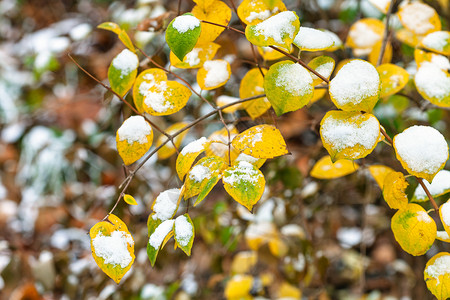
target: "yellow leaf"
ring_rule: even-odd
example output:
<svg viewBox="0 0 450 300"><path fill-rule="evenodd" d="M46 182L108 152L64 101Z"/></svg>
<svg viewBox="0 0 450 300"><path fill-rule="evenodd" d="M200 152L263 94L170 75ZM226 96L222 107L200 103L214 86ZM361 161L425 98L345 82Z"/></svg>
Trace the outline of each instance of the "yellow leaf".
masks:
<svg viewBox="0 0 450 300"><path fill-rule="evenodd" d="M274 48L268 47L257 47L258 53L262 56L264 60L269 61L273 60L277 60L281 58L285 58L285 55L282 53L273 49ZM292 53L294 48L291 45L290 50L285 52Z"/></svg>
<svg viewBox="0 0 450 300"><path fill-rule="evenodd" d="M383 196L385 200L391 209L401 209L405 208L408 203L408 199L405 191L408 185L403 174L400 172L391 172L385 176L383 184Z"/></svg>
<svg viewBox="0 0 450 300"><path fill-rule="evenodd" d="M382 43L380 39L373 47L368 57L368 61L375 66L377 65L379 56L381 51ZM384 64L390 63L392 59L393 51L391 43L388 41L385 47L385 49L381 63Z"/></svg>
<svg viewBox="0 0 450 300"><path fill-rule="evenodd" d="M220 46L218 44L211 42L204 43L199 43L188 53L186 55L183 59L183 61L180 61L173 52L170 52L170 61L173 66L177 68L183 69L187 69L200 68L205 61L212 60ZM201 25L204 26L205 24Z"/></svg>
<svg viewBox="0 0 450 300"><path fill-rule="evenodd" d="M125 30L121 29L117 24L110 22L106 22L97 26L97 28L98 28L111 31L118 35L118 37L127 48L133 52L135 52L135 48L131 40Z"/></svg>
<svg viewBox="0 0 450 300"><path fill-rule="evenodd" d="M335 62L334 59L328 56L318 56L311 60L308 64L308 66L315 70L317 72L324 77L328 79L329 79L333 71L335 66ZM324 81L318 77L314 74L310 73L312 77L313 81L313 86L317 86Z"/></svg>
<svg viewBox="0 0 450 300"><path fill-rule="evenodd" d="M408 29L402 28L398 30L397 30L395 34L397 39L403 43L404 43L412 47L416 47L420 42L423 37L422 35L418 35L413 32L409 31Z"/></svg>
<svg viewBox="0 0 450 300"><path fill-rule="evenodd" d="M229 156L229 152L228 154L229 149L228 144L228 133L226 127L214 132L208 138L210 142L206 148L206 152L207 156L217 156L222 158L223 160L228 161L229 157L230 156L232 162L240 153L231 145L231 152ZM230 132L230 141L239 133L235 127L232 125L227 128Z"/></svg>
<svg viewBox="0 0 450 300"><path fill-rule="evenodd" d="M434 221L420 205L416 204L408 204L405 208L398 210L396 214L392 217L391 226L395 238L402 248L403 250L412 255L417 256L425 254L435 241L437 229L436 224Z"/></svg>
<svg viewBox="0 0 450 300"><path fill-rule="evenodd" d="M152 115L159 116L172 114L182 109L186 104L192 93L186 86L176 81L159 81L161 82L156 82L152 85L148 86L143 86L141 83L141 88L139 89L139 93L143 98L143 103L142 103L144 111Z"/></svg>
<svg viewBox="0 0 450 300"><path fill-rule="evenodd" d="M446 252L440 252L432 257L427 263L425 267L424 274L424 279L427 287L434 296L439 300L444 300L450 298L450 267L450 253Z"/></svg>
<svg viewBox="0 0 450 300"><path fill-rule="evenodd" d="M135 197L130 196L132 195L126 194L125 194L123 198L126 203L130 205L136 205L138 204L134 198Z"/></svg>
<svg viewBox="0 0 450 300"><path fill-rule="evenodd" d="M287 112L298 110L309 103L313 95L313 81L309 71L299 64L289 61L281 61L271 66L264 79L264 87L267 97L278 116Z"/></svg>
<svg viewBox="0 0 450 300"><path fill-rule="evenodd" d="M256 265L258 256L256 251L242 251L237 253L233 259L231 266L231 272L234 274L243 274L249 272L251 268L255 265Z"/></svg>
<svg viewBox="0 0 450 300"><path fill-rule="evenodd" d="M374 115L370 114L363 114L359 112L333 111L329 111L323 118L320 124L320 134L324 147L330 155L333 161L340 159L350 159L355 160L366 156L371 153L378 143L380 135L380 124Z"/></svg>
<svg viewBox="0 0 450 300"><path fill-rule="evenodd" d="M431 51L433 51L443 55L450 55L450 32L448 31L438 31L427 34L422 40L421 43L423 47Z"/></svg>
<svg viewBox="0 0 450 300"><path fill-rule="evenodd" d="M144 71L139 74L135 81L133 88L133 98L136 109L143 114L144 110L143 104L145 92L149 87L155 85L159 82L167 81L167 77L166 73L162 70L157 68L152 68Z"/></svg>
<svg viewBox="0 0 450 300"><path fill-rule="evenodd" d="M215 156L208 156L199 160L197 164L187 173L185 181L185 187L184 198L188 199L197 195L198 195L197 199L193 206L195 206L203 200L217 183L220 180L222 171L226 165L223 159L219 157Z"/></svg>
<svg viewBox="0 0 450 300"><path fill-rule="evenodd" d="M176 162L176 171L181 181L186 174L191 168L192 165L196 159L205 149L209 144L208 140L204 137L201 138L190 143L184 147L178 156Z"/></svg>
<svg viewBox="0 0 450 300"><path fill-rule="evenodd" d="M286 282L282 282L278 292L278 297L281 298L296 299L300 299L302 298L302 294L301 290L294 286Z"/></svg>
<svg viewBox="0 0 450 300"><path fill-rule="evenodd" d="M342 177L349 174L354 173L360 167L356 163L349 160L339 160L333 163L330 156L324 156L315 164L310 172L310 176L315 178L322 179L330 179Z"/></svg>
<svg viewBox="0 0 450 300"><path fill-rule="evenodd" d="M314 92L312 99L310 101L309 105L310 105L316 102L324 97L327 93L327 89L323 88L319 89L320 88L316 88L315 87Z"/></svg>
<svg viewBox="0 0 450 300"><path fill-rule="evenodd" d="M385 26L383 22L377 19L371 18L365 18L357 21L350 27L346 42L346 46L356 49L363 49L368 54L378 41L382 39L385 28Z"/></svg>
<svg viewBox="0 0 450 300"><path fill-rule="evenodd" d="M271 125L257 125L239 134L233 139L232 144L237 150L256 158L271 158L284 155L288 153L287 147L283 137L278 129Z"/></svg>
<svg viewBox="0 0 450 300"><path fill-rule="evenodd" d="M418 49L414 49L414 58L417 65L417 68L419 68L425 63L433 63L435 64L443 70L447 70L447 66L445 66L449 63L448 59L441 55L430 52L426 52L422 50Z"/></svg>
<svg viewBox="0 0 450 300"><path fill-rule="evenodd" d="M388 174L395 171L391 168L383 165L372 165L368 167L369 171L379 186L381 190L383 190L384 182L385 179Z"/></svg>
<svg viewBox="0 0 450 300"><path fill-rule="evenodd" d="M259 249L263 245L274 239L279 239L279 235L277 229L273 223L266 222L262 223L253 223L248 226L245 232L245 238L249 248L255 251Z"/></svg>
<svg viewBox="0 0 450 300"><path fill-rule="evenodd" d="M224 187L228 194L236 201L251 211L253 207L260 199L265 189L265 180L261 171L249 162L243 161L239 161L234 165L226 169L225 170L222 175L222 180L224 184Z"/></svg>
<svg viewBox="0 0 450 300"><path fill-rule="evenodd" d="M307 51L311 52L320 51L326 50L334 45L334 41L332 37L326 32L317 29L301 26L293 42L301 51Z"/></svg>
<svg viewBox="0 0 450 300"><path fill-rule="evenodd" d="M241 81L239 91L240 98L242 99L264 94L264 78L258 68L254 68L247 72ZM254 119L262 115L272 106L266 97L262 97L244 103L243 105L250 117ZM263 75L267 73L267 69L262 68Z"/></svg>
<svg viewBox="0 0 450 300"><path fill-rule="evenodd" d="M208 1L208 5L196 5L192 10L192 14L200 20L213 22L219 24L227 26L231 18L231 10L224 2L217 0L212 1ZM203 23L202 24L201 34L198 41L202 43L214 41L222 32L225 28L209 24Z"/></svg>
<svg viewBox="0 0 450 300"><path fill-rule="evenodd" d="M343 44L341 40L338 35L331 31L324 29L319 29L322 31L328 34L332 39L334 43L332 46L326 49L327 52L332 52L343 48Z"/></svg>
<svg viewBox="0 0 450 300"><path fill-rule="evenodd" d="M271 17L255 25L250 25L246 27L245 34L247 39L253 44L257 46L268 46L275 45L289 49L293 41L299 30L300 24L298 17L295 12L289 11L285 11Z"/></svg>
<svg viewBox="0 0 450 300"><path fill-rule="evenodd" d="M228 96L226 95L222 95L218 97L217 96L216 102L217 106L221 107L240 100L240 98ZM230 114L235 112L238 110L243 109L243 107L242 103L240 103L228 107L222 110L224 113L228 113Z"/></svg>
<svg viewBox="0 0 450 300"><path fill-rule="evenodd" d="M438 15L434 9L430 6L426 4L419 2L412 2L401 7L398 14L400 21L405 28L417 35L425 35L431 32L438 31L441 29L441 23Z"/></svg>
<svg viewBox="0 0 450 300"><path fill-rule="evenodd" d="M219 59L217 60L211 60L204 62L203 66L198 70L197 75L197 82L202 90L210 90L215 89L226 84L231 75L231 70L230 66L228 62L224 60Z"/></svg>
<svg viewBox="0 0 450 300"><path fill-rule="evenodd" d="M123 122L116 135L116 139L117 149L121 157L126 165L130 165L139 159L150 149L153 139L153 132L151 127L142 116L132 116Z"/></svg>
<svg viewBox="0 0 450 300"><path fill-rule="evenodd" d="M285 257L289 250L289 248L287 245L281 238L277 237L277 238L270 239L268 242L269 249L272 254L273 255L277 257Z"/></svg>
<svg viewBox="0 0 450 300"><path fill-rule="evenodd" d="M377 67L377 71L379 74L381 82L381 86L380 97L386 97L395 94L405 87L409 80L409 75L407 71L400 67L393 64L383 64Z"/></svg>
<svg viewBox="0 0 450 300"><path fill-rule="evenodd" d="M394 137L393 144L396 154L397 159L401 162L402 166L411 174L425 179L431 183L434 177L444 166L449 156L448 147L447 143L443 135L435 129L429 126L418 126L416 125L405 129L402 133L398 134Z"/></svg>
<svg viewBox="0 0 450 300"><path fill-rule="evenodd" d="M330 97L334 104L339 108L346 111L360 111L371 112L379 98L380 88L380 79L378 73L373 65L366 61L355 59L343 65L334 78L330 81L329 88Z"/></svg>
<svg viewBox="0 0 450 300"><path fill-rule="evenodd" d="M264 0L244 0L237 9L237 13L239 17L245 24L250 25L255 25L280 12L287 10L283 2L279 0L275 0L271 8Z"/></svg>
<svg viewBox="0 0 450 300"><path fill-rule="evenodd" d="M125 223L116 216L111 213L108 217L108 221L102 221L97 223L90 229L90 233L92 254L96 263L102 270L106 274L110 277L118 284L122 278L130 269L135 259L134 250L134 240L129 232Z"/></svg>
<svg viewBox="0 0 450 300"><path fill-rule="evenodd" d="M249 293L252 288L253 284L253 277L249 275L234 275L227 283L225 289L225 296L227 300L252 299Z"/></svg>
<svg viewBox="0 0 450 300"><path fill-rule="evenodd" d="M166 159L176 153L176 149L170 140L169 142L162 147L157 153L158 155L158 159ZM184 122L180 122L172 125L165 129L165 132L170 135L173 135L188 125L188 123ZM182 142L188 131L186 130L174 137L174 143L177 148L179 148ZM158 138L156 144L156 148L164 142L168 140L168 136L161 134Z"/></svg>

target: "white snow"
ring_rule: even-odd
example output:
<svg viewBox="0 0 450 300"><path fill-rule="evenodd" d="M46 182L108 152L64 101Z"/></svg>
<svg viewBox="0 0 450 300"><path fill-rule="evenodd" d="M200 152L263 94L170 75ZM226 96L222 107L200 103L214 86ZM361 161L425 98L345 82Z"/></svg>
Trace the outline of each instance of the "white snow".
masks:
<svg viewBox="0 0 450 300"><path fill-rule="evenodd" d="M265 37L265 41L266 40L271 37L276 43L280 44L284 44L283 37L287 36L294 40L295 28L291 23L295 21L297 17L294 12L290 11L284 11L265 20L254 27L255 35L261 35Z"/></svg>
<svg viewBox="0 0 450 300"><path fill-rule="evenodd" d="M252 147L254 147L256 143L262 142L263 141L262 136L263 138L263 132L259 131L261 132L258 132L253 135L251 143L252 143Z"/></svg>
<svg viewBox="0 0 450 300"><path fill-rule="evenodd" d="M422 35L433 29L434 29L434 25L429 22L430 18L432 18L436 11L431 7L425 4L418 2L414 2L402 7L400 14L400 19L404 26L409 30L419 35Z"/></svg>
<svg viewBox="0 0 450 300"><path fill-rule="evenodd" d="M433 222L433 221L428 214L424 211L417 211L416 214L416 218L419 222L423 222L428 223Z"/></svg>
<svg viewBox="0 0 450 300"><path fill-rule="evenodd" d="M182 215L175 219L175 227L174 225L175 237L177 241L177 242L180 246L184 247L188 245L193 235L193 230L194 230L192 225L188 220L186 216Z"/></svg>
<svg viewBox="0 0 450 300"><path fill-rule="evenodd" d="M276 81L276 86L284 89L293 96L297 97L301 97L306 94L310 94L313 90L312 82L313 82L310 72L300 65L295 63L291 64L284 64L278 68L278 75Z"/></svg>
<svg viewBox="0 0 450 300"><path fill-rule="evenodd" d="M103 258L105 264L109 264L120 265L121 268L125 268L132 262L132 258L129 251L127 247L128 245L133 246L134 242L132 236L126 232L118 230L111 232L110 236L104 236L101 232L91 241L95 251L95 254L99 257Z"/></svg>
<svg viewBox="0 0 450 300"><path fill-rule="evenodd" d="M127 76L132 72L138 68L139 62L137 55L131 51L127 49L125 49L115 57L112 62L113 67L121 71L121 75L120 78Z"/></svg>
<svg viewBox="0 0 450 300"><path fill-rule="evenodd" d="M342 247L346 248L350 248L359 244L362 240L362 232L360 228L354 227L342 227L338 229L337 234L337 238Z"/></svg>
<svg viewBox="0 0 450 300"><path fill-rule="evenodd" d="M254 185L258 184L259 179L264 176L250 163L245 161L239 161L237 165L231 169L229 169L224 173L223 178L223 182L230 185L234 187L237 185L244 184L245 186L250 185Z"/></svg>
<svg viewBox="0 0 450 300"><path fill-rule="evenodd" d="M178 200L180 195L180 189L170 189L165 191L164 191L158 195L153 206L153 210L155 214L151 217L155 220L160 219L158 220L164 221L170 219L175 213L177 209Z"/></svg>
<svg viewBox="0 0 450 300"><path fill-rule="evenodd" d="M371 149L377 143L380 132L380 125L376 118L372 116L368 119L362 122L363 115L358 114L349 118L348 120L344 121L335 118L331 115L325 119L321 127L320 132L322 137L326 143L331 144L333 149L337 151L341 151L347 148L353 147L359 144L360 145L367 149ZM360 153L353 153L353 158L357 157Z"/></svg>
<svg viewBox="0 0 450 300"><path fill-rule="evenodd" d="M381 11L384 13L386 13L390 4L390 2L393 0L369 0L370 3L376 7Z"/></svg>
<svg viewBox="0 0 450 300"><path fill-rule="evenodd" d="M425 270L425 273L429 275L431 277L437 280L437 284L439 284L440 283L439 276L447 275L450 274L450 255L442 255L435 260L433 264L429 265Z"/></svg>
<svg viewBox="0 0 450 300"><path fill-rule="evenodd" d="M180 33L184 33L190 30L192 30L200 26L200 22L195 16L189 15L184 15L176 17L172 24L173 28L177 30Z"/></svg>
<svg viewBox="0 0 450 300"><path fill-rule="evenodd" d="M383 37L371 29L368 25L360 21L354 24L350 29L349 36L354 42L358 49L359 48L371 48Z"/></svg>
<svg viewBox="0 0 450 300"><path fill-rule="evenodd" d="M204 63L203 67L207 72L204 80L204 84L206 88L214 87L220 85L224 83L228 80L231 75L228 68L229 64L223 60L209 60Z"/></svg>
<svg viewBox="0 0 450 300"><path fill-rule="evenodd" d="M164 95L167 90L167 82L165 81L157 82L150 78L150 74L146 74L148 81L144 81L140 84L139 88L139 92L144 98L144 102L147 106L151 107L154 111L160 113L164 113L173 108L172 103L168 100L166 100Z"/></svg>
<svg viewBox="0 0 450 300"><path fill-rule="evenodd" d="M326 78L329 78L331 75L333 71L334 67L334 63L332 62L328 62L318 66L315 70L316 71L321 75ZM311 73L309 74L311 75L313 80L320 79L315 74Z"/></svg>
<svg viewBox="0 0 450 300"><path fill-rule="evenodd" d="M195 153L201 151L203 151L206 143L207 143L208 140L204 137L202 137L192 142L191 142L183 148L180 154L182 155L186 155L189 153Z"/></svg>
<svg viewBox="0 0 450 300"><path fill-rule="evenodd" d="M428 62L424 62L418 70L416 74L414 79L416 87L421 91L427 95L428 97L440 99L450 96L450 76L437 65L433 63Z"/></svg>
<svg viewBox="0 0 450 300"><path fill-rule="evenodd" d="M301 49L306 50L311 49L309 50L320 49L326 49L333 46L334 42L330 35L325 32L316 29L305 27L301 27L293 42L295 45Z"/></svg>
<svg viewBox="0 0 450 300"><path fill-rule="evenodd" d="M408 128L394 137L394 147L395 145L397 155L403 160L412 171L419 172L423 172L427 174L435 174L443 164L447 161L449 152L447 142L441 133L437 130L428 126L417 126L417 125Z"/></svg>
<svg viewBox="0 0 450 300"><path fill-rule="evenodd" d="M218 105L222 106L225 105L235 102L240 100L240 98L230 96L226 95L222 95L218 97L217 97L216 101ZM234 106L239 106L237 105L236 105Z"/></svg>
<svg viewBox="0 0 450 300"><path fill-rule="evenodd" d="M440 210L442 217L442 219L445 224L445 225L450 226L450 203L448 202L445 203L441 205Z"/></svg>
<svg viewBox="0 0 450 300"><path fill-rule="evenodd" d="M202 165L195 165L189 172L189 178L199 183L200 182L209 177L211 174L210 170L206 167Z"/></svg>
<svg viewBox="0 0 450 300"><path fill-rule="evenodd" d="M118 130L117 132L120 142L125 140L130 144L134 144L132 143L137 142L140 144L144 144L148 142L147 136L151 134L152 130L151 126L148 124L142 116L132 116L125 120Z"/></svg>
<svg viewBox="0 0 450 300"><path fill-rule="evenodd" d="M88 36L91 32L92 31L92 27L90 24L86 23L83 23L76 26L72 29L70 30L69 35L74 41L78 41L83 39Z"/></svg>
<svg viewBox="0 0 450 300"><path fill-rule="evenodd" d="M193 66L195 66L201 63L201 59L199 57L199 52L203 49L199 48L195 48L188 53L187 53L183 61L187 63L192 67Z"/></svg>
<svg viewBox="0 0 450 300"><path fill-rule="evenodd" d="M445 46L449 44L450 42L450 32L446 31L437 31L429 34L424 37L422 41L422 44L426 47L439 51L443 51Z"/></svg>
<svg viewBox="0 0 450 300"><path fill-rule="evenodd" d="M350 103L354 104L358 104L367 98L373 96L378 96L380 81L379 75L374 66L368 62L361 60L352 60L341 68L335 77L330 81L329 90L330 93L338 104L343 106Z"/></svg>
<svg viewBox="0 0 450 300"><path fill-rule="evenodd" d="M445 70L450 70L450 62L448 58L442 55L436 54L431 56L431 63L432 63L439 67L440 69Z"/></svg>
<svg viewBox="0 0 450 300"><path fill-rule="evenodd" d="M236 162L243 161L253 164L255 164L259 159L252 156L248 155L244 153L240 153L236 159L235 160Z"/></svg>
<svg viewBox="0 0 450 300"><path fill-rule="evenodd" d="M440 170L433 179L432 183L430 184L427 180L423 180L425 185L429 191L433 196L439 195L443 193L447 190L450 190L450 171L444 170ZM419 200L423 200L427 199L427 196L421 185L418 185L414 193L414 197Z"/></svg>
<svg viewBox="0 0 450 300"><path fill-rule="evenodd" d="M449 240L450 238L450 237L446 231L437 231L436 237L440 239L447 240Z"/></svg>
<svg viewBox="0 0 450 300"><path fill-rule="evenodd" d="M158 226L152 234L149 239L149 243L154 249L158 249L161 245L165 238L173 228L173 227L175 220L166 220Z"/></svg>
<svg viewBox="0 0 450 300"><path fill-rule="evenodd" d="M269 10L264 10L259 12L253 11L251 11L249 15L245 20L249 23L253 22L255 20L259 20L263 21L267 19L272 15L279 11L279 8L277 7L273 8L275 9Z"/></svg>
<svg viewBox="0 0 450 300"><path fill-rule="evenodd" d="M327 30L322 30L330 36L334 43L333 48L338 48L342 46L342 42L338 35L335 33L331 31Z"/></svg>

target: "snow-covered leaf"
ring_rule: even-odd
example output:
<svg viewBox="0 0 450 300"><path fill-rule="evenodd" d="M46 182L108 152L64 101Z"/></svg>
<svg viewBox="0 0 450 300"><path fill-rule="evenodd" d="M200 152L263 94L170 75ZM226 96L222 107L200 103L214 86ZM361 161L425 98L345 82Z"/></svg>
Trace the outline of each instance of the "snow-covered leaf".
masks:
<svg viewBox="0 0 450 300"><path fill-rule="evenodd" d="M139 61L137 55L128 49L125 49L120 53L113 59L111 64L108 70L108 77L112 90L118 94L123 97L131 88L136 78Z"/></svg>
<svg viewBox="0 0 450 300"><path fill-rule="evenodd" d="M237 13L239 17L245 24L250 25L255 25L282 11L286 11L286 8L284 4L281 0L274 0L272 5L270 6L263 0L243 0L237 9Z"/></svg>
<svg viewBox="0 0 450 300"><path fill-rule="evenodd" d="M427 34L422 40L421 43L423 47L431 51L433 51L443 55L450 55L450 32L448 31L438 31Z"/></svg>
<svg viewBox="0 0 450 300"><path fill-rule="evenodd" d="M197 44L192 50L185 55L181 62L172 51L170 54L170 59L171 65L177 68L183 69L187 69L200 68L205 61L212 60L216 53L221 46L217 44L212 42L207 42L205 43Z"/></svg>
<svg viewBox="0 0 450 300"><path fill-rule="evenodd" d="M142 116L132 116L125 120L117 131L116 138L117 149L121 157L126 165L130 165L139 159L150 149L153 139L153 131L151 127Z"/></svg>
<svg viewBox="0 0 450 300"><path fill-rule="evenodd" d="M320 56L316 57L309 62L308 65L310 67L320 74L321 75L326 78L329 79L333 71L335 66L335 62L334 59L328 56L322 55L324 56ZM313 80L313 86L317 86L324 81L311 72L311 76Z"/></svg>
<svg viewBox="0 0 450 300"><path fill-rule="evenodd" d="M446 252L440 252L432 257L427 263L425 267L424 274L424 279L427 287L435 297L439 300L444 300L450 298L450 253Z"/></svg>
<svg viewBox="0 0 450 300"><path fill-rule="evenodd" d="M162 222L171 219L176 213L181 200L181 190L176 188L172 189L169 189L162 192L157 196L152 205L153 214L150 216L154 220L159 220Z"/></svg>
<svg viewBox="0 0 450 300"><path fill-rule="evenodd" d="M326 50L334 45L334 42L331 36L327 33L320 30L306 27L300 27L300 28L293 42L301 51L310 51L310 52Z"/></svg>
<svg viewBox="0 0 450 300"><path fill-rule="evenodd" d="M433 179L431 185L427 180L423 180L425 185L433 197L438 197L447 193L450 192L450 171L444 170L440 170ZM412 201L420 202L429 200L427 196L421 185L418 185L415 191L413 196Z"/></svg>
<svg viewBox="0 0 450 300"><path fill-rule="evenodd" d="M198 70L197 75L197 82L202 90L210 90L215 89L226 84L231 75L231 69L229 63L224 60L219 59L213 60L205 61L202 67Z"/></svg>
<svg viewBox="0 0 450 300"><path fill-rule="evenodd" d="M186 255L190 256L193 243L195 234L194 224L187 213L180 216L175 219L174 228L174 238L178 247L184 251Z"/></svg>
<svg viewBox="0 0 450 300"><path fill-rule="evenodd" d="M168 239L173 235L173 229L175 220L166 220L162 222L159 220L155 220L156 226L153 227L154 229L151 233L149 229L149 240L147 246L147 254L152 266L154 266L159 250L163 248Z"/></svg>
<svg viewBox="0 0 450 300"><path fill-rule="evenodd" d="M409 79L409 75L407 71L400 67L393 64L383 64L379 66L378 65L377 70L379 74L381 82L381 86L380 97L386 97L395 94L405 87Z"/></svg>
<svg viewBox="0 0 450 300"><path fill-rule="evenodd" d="M450 76L449 72L442 70L440 67L433 63L427 62L423 62L418 70L415 75L414 80L417 90L423 98L438 106L445 107L450 107Z"/></svg>
<svg viewBox="0 0 450 300"><path fill-rule="evenodd" d="M441 22L439 16L435 10L430 6L421 2L416 1L405 5L401 6L398 15L401 22L405 28L417 35L425 35L432 32L441 30Z"/></svg>
<svg viewBox="0 0 450 300"><path fill-rule="evenodd" d="M172 20L167 29L165 35L167 44L168 44L171 51L178 57L180 61L183 61L185 55L191 51L197 43L201 33L201 24L199 20L190 13L186 13L186 14L179 16Z"/></svg>
<svg viewBox="0 0 450 300"><path fill-rule="evenodd" d="M176 167L177 173L181 181L189 170L196 159L205 149L209 143L205 137L203 137L194 141L185 146L177 157L176 163Z"/></svg>

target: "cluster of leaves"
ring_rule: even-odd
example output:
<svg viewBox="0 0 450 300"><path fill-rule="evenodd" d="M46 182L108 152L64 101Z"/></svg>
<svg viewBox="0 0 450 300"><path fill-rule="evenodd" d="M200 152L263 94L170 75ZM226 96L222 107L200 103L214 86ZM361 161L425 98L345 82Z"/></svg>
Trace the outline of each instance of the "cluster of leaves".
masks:
<svg viewBox="0 0 450 300"><path fill-rule="evenodd" d="M245 32L228 27L232 12L221 0L197 0L191 12L176 17L167 27L166 40L171 50L170 61L173 67L181 69L197 69L197 82L202 90L213 90L225 85L231 76L230 65L226 60L214 58L219 47L214 41L227 28L243 34L267 62L287 58L273 64L267 69L256 67L249 70L240 83L239 98L217 97L217 105L209 103L184 80L170 81L166 73L180 77L158 65L142 51L134 46L126 32L114 23L104 23L98 27L115 32L127 48L114 58L108 72L111 89L121 100L131 90L136 114L123 122L116 135L117 149L125 164L130 165L144 157L134 172L155 152L165 159L177 152L176 171L183 185L178 189L165 190L155 199L148 220L148 235L147 254L153 266L159 251L173 235L176 246L190 256L195 234L194 225L188 213L179 214L180 203L196 196L193 207L202 202L221 179L225 190L233 199L251 211L264 192L265 178L259 169L266 160L287 154L286 141L274 125L260 124L241 132L223 122L222 114L244 109L253 120L272 108L278 116L297 110L322 98L327 94L338 109L327 112L320 123L320 137L329 155L317 161L310 174L313 178L326 179L342 177L359 169L357 160L368 156L381 141L393 146L397 158L408 173L417 177L428 196L429 192L422 178L432 183L448 160L448 147L444 137L434 128L427 126L411 126L391 140L372 112L377 102L401 91L408 83L410 74L404 69L391 63L392 48L387 38L388 26L379 20L367 18L357 21L350 29L346 45L353 49L355 56L367 56L369 60L353 59L336 63L331 56L317 56L307 64L291 54L296 46L299 52L334 51L343 47L338 37L329 32L301 26L297 13L287 10L282 1L244 0L237 9L237 15L245 26ZM450 33L442 30L437 12L425 4L415 2L401 7L398 14L403 27L396 32L397 39L416 48L414 54L418 69L414 79L417 90L423 98L438 106L450 107L450 74L438 63L450 53ZM413 255L422 255L431 247L436 238L449 242L450 222L445 202L439 210L445 233L438 234L436 223L421 205L409 202L405 190L408 184L403 173L382 165L371 165L369 170L383 191L384 198L390 207L398 210L392 219L391 227L397 241L404 250ZM98 223L91 230L91 242L94 258L104 272L118 283L134 262L134 242L124 223L111 213L106 220ZM208 103L221 118L224 128L190 143L178 150L186 131L204 119L200 118L192 123L177 123L164 130L154 125L147 116L168 116L185 108L193 92ZM445 265L450 253L440 253L429 261L424 273L428 288L441 300L450 296L442 286L450 273ZM249 292L252 279L240 276L237 284L231 280L224 293L230 299L242 297L242 290ZM140 59L137 50L158 67L138 72ZM130 204L136 203L125 191L133 176L128 176L120 197ZM153 141L153 129L163 132L155 151L149 152ZM271 244L275 253L282 248L277 239L256 242L255 250L264 242ZM393 3L379 9L390 16ZM435 204L433 197L450 190L450 186L428 197ZM286 286L289 295L299 293L295 288Z"/></svg>

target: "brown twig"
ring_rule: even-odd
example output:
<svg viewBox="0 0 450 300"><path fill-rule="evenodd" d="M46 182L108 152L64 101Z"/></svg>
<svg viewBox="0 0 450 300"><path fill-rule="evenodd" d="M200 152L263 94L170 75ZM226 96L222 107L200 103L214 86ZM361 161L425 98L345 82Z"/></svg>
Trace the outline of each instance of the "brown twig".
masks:
<svg viewBox="0 0 450 300"><path fill-rule="evenodd" d="M435 201L433 197L424 183L422 178L415 177L425 192L433 206L436 213L440 212L439 211L439 208Z"/></svg>
<svg viewBox="0 0 450 300"><path fill-rule="evenodd" d="M386 48L389 38L389 25L391 13L394 6L395 0L392 0L390 3L386 16L386 22L385 29L383 35L382 46L381 44L380 53L377 62L377 66L381 65L382 61Z"/></svg>

